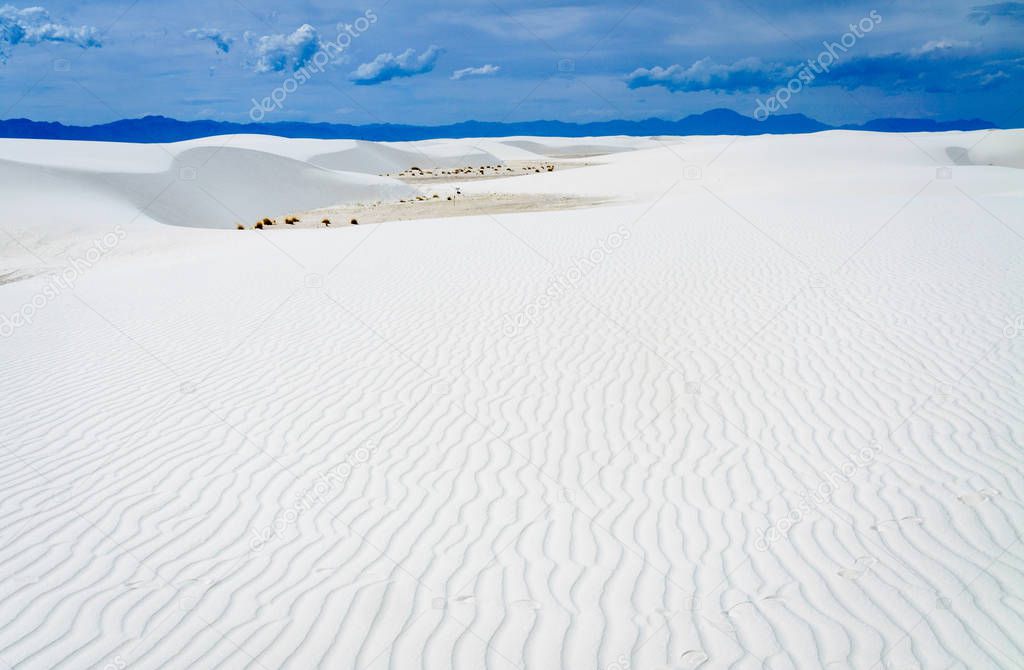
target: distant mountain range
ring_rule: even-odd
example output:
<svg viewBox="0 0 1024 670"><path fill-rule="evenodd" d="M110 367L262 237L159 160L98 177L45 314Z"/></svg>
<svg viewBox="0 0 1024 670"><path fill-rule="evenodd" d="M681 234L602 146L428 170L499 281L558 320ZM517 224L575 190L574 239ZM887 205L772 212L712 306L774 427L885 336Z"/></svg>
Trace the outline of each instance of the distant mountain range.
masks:
<svg viewBox="0 0 1024 670"><path fill-rule="evenodd" d="M675 121L654 118L640 121L620 120L579 124L559 121L539 121L508 123L469 121L441 126L423 126L390 124L354 125L304 122L236 123L205 120L183 121L161 116L149 116L90 126L67 126L60 123L13 119L0 121L0 138L62 139L146 143L163 143L227 134L260 134L294 138L339 139L355 139L375 141L406 141L441 138L525 136L579 137L620 135L637 136L682 135L743 135L808 133L837 129L889 132L928 132L954 130L974 130L996 128L995 124L978 119L941 122L923 119L878 119L859 125L831 126L800 114L771 116L763 122L728 109L715 109Z"/></svg>

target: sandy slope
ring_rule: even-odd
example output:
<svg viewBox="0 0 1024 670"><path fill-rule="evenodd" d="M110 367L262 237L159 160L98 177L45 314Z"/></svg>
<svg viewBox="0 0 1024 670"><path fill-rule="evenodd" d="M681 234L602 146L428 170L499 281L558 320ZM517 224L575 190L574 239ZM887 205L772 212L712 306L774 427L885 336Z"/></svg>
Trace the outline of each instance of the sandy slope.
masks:
<svg viewBox="0 0 1024 670"><path fill-rule="evenodd" d="M0 320L35 302L30 323L0 332L0 668L1016 668L1024 665L1024 176L1019 132L635 140L634 151L610 153L592 167L466 185L466 190L574 194L622 201L602 208L261 233L168 226L180 207L190 218L215 210L177 180L162 206L140 212L140 195L203 155L195 182L254 210L278 205L288 210L365 197L364 190L410 188L371 175L382 164L482 150L493 160L521 160L524 153L572 154L573 141L514 139L422 144L420 147L284 141L247 137L161 147L0 142L0 252L17 272L60 271L119 225L124 235L52 292L45 274L0 284ZM590 139L577 144L591 154L595 146L630 148L628 141Z"/></svg>

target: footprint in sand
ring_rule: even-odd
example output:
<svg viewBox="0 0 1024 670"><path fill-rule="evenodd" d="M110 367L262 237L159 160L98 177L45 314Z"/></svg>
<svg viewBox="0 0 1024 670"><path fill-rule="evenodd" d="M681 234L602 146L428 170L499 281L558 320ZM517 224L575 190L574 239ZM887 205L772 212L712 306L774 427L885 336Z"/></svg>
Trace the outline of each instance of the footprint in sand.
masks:
<svg viewBox="0 0 1024 670"><path fill-rule="evenodd" d="M799 591L797 583L791 581L775 587L762 589L758 592L756 597L758 602L769 602L782 601L787 597L792 595L794 591Z"/></svg>
<svg viewBox="0 0 1024 670"><path fill-rule="evenodd" d="M452 605L471 605L475 603L475 597L471 595L466 595L448 599L438 597L432 600L432 605L433 609L442 610L446 609Z"/></svg>
<svg viewBox="0 0 1024 670"><path fill-rule="evenodd" d="M695 670L703 665L709 660L709 656L701 650L689 650L680 655L680 667L686 670Z"/></svg>
<svg viewBox="0 0 1024 670"><path fill-rule="evenodd" d="M995 497L1001 494L999 491L991 488L986 488L961 495L956 498L962 503L973 507L978 506Z"/></svg>
<svg viewBox="0 0 1024 670"><path fill-rule="evenodd" d="M722 616L729 620L743 620L752 615L756 610L756 606L753 601L747 600L735 604L721 612Z"/></svg>
<svg viewBox="0 0 1024 670"><path fill-rule="evenodd" d="M765 603L775 603L784 601L782 595L771 595L763 598L762 597L760 602Z"/></svg>
<svg viewBox="0 0 1024 670"><path fill-rule="evenodd" d="M897 529L901 526L908 526L921 525L924 521L921 517L913 516L908 516L895 519L890 519L882 521L875 525L871 526L871 529L880 532Z"/></svg>
<svg viewBox="0 0 1024 670"><path fill-rule="evenodd" d="M877 559L869 556L861 556L855 562L854 567L846 568L839 570L837 574L842 577L852 580L856 580L865 574L869 568L877 563Z"/></svg>
<svg viewBox="0 0 1024 670"><path fill-rule="evenodd" d="M663 625L666 620L679 614L690 613L700 613L702 608L700 598L696 596L688 596L681 601L679 607L675 609L663 608L657 608L653 611L633 616L633 622L642 624Z"/></svg>

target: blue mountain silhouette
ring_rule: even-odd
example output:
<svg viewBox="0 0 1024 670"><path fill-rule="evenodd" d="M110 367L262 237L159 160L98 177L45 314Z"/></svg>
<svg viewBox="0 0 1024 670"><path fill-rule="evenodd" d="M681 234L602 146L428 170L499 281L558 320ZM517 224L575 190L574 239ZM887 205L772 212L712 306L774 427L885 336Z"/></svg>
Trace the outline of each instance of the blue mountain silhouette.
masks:
<svg viewBox="0 0 1024 670"><path fill-rule="evenodd" d="M77 126L18 119L0 120L0 138L62 139L148 143L164 143L225 134L262 134L293 138L354 139L377 141L407 141L428 139L474 137L501 137L514 135L576 137L623 135L634 136L682 135L748 135L809 133L834 129L863 130L899 133L956 130L973 130L995 128L995 124L979 119L942 122L926 119L879 119L858 125L831 126L800 114L778 115L761 122L728 109L715 109L674 121L655 118L636 121L619 120L585 123L554 121L537 121L508 123L471 121L439 126L424 126L393 124L356 125L300 122L237 123L206 120L182 121L161 116L126 119L94 126Z"/></svg>

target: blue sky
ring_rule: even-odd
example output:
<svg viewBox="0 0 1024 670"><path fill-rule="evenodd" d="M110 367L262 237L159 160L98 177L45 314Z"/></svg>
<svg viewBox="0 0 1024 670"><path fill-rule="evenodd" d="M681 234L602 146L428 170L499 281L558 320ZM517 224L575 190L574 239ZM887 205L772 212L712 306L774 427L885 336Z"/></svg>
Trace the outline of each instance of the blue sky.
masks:
<svg viewBox="0 0 1024 670"><path fill-rule="evenodd" d="M1024 2L860 2L672 1L563 3L500 0L349 2L265 2L261 0L183 0L179 2L94 0L87 3L41 0L39 5L0 2L0 116L90 124L154 113L188 119L295 121L439 124L470 119L506 121L549 119L576 121L680 117L724 106L751 116L765 100L783 101L777 111L800 112L829 123L857 122L887 116L947 119L979 117L1004 125L1024 126Z"/></svg>

